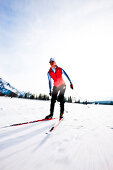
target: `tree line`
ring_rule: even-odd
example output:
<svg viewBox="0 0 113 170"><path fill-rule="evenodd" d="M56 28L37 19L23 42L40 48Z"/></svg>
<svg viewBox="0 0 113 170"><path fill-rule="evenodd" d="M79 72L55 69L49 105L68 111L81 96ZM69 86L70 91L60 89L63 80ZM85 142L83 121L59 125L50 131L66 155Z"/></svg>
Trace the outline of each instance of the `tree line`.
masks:
<svg viewBox="0 0 113 170"><path fill-rule="evenodd" d="M29 93L25 93L24 99L25 98L26 99L39 100L47 100L45 101L49 100L50 100L50 99L49 95L39 93L41 94L37 95ZM73 101L72 97L70 95L69 97L65 97L65 102L72 103ZM81 101L74 101L74 103L78 102L78 103Z"/></svg>

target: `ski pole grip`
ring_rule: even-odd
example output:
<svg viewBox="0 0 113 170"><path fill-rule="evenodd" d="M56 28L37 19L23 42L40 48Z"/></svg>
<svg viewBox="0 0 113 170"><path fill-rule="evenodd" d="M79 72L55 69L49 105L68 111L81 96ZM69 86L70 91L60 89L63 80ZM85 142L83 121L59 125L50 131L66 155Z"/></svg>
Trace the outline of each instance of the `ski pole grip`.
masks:
<svg viewBox="0 0 113 170"><path fill-rule="evenodd" d="M70 87L72 90L73 88L73 84L71 82Z"/></svg>

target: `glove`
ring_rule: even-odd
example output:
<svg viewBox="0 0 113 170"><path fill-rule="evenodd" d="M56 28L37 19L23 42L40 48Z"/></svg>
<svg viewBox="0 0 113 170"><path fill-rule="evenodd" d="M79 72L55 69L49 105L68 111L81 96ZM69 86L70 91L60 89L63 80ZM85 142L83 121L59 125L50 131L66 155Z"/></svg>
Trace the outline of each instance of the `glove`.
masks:
<svg viewBox="0 0 113 170"><path fill-rule="evenodd" d="M70 83L70 88L73 89L73 85L74 84Z"/></svg>
<svg viewBox="0 0 113 170"><path fill-rule="evenodd" d="M51 90L49 94L51 96L52 95Z"/></svg>

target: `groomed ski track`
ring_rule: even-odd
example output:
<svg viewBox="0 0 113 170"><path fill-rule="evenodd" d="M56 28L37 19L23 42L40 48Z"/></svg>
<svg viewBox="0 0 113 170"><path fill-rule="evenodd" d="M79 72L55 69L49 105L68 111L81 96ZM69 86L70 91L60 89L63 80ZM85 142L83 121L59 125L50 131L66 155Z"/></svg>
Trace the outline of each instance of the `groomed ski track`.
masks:
<svg viewBox="0 0 113 170"><path fill-rule="evenodd" d="M70 104L66 103L65 106L69 112L64 114L65 118L60 124L52 133L46 134L54 125L58 120L56 119L49 121L37 122L39 123L26 124L22 126L13 126L9 128L2 128L3 126L7 126L15 123L24 122L41 119L46 116L49 112L49 108L50 102L20 99L13 99L2 97L0 97L0 170L38 170L79 170L113 170L113 106L95 105L90 105L90 108L84 105L76 104ZM55 118L59 116L59 105L56 104L55 111Z"/></svg>

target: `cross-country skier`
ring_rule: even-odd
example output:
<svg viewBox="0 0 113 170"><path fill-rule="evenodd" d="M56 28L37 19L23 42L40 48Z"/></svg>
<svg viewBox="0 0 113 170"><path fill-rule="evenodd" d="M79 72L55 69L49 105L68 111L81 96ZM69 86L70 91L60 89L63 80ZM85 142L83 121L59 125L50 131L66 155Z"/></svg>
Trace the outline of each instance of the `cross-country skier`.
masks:
<svg viewBox="0 0 113 170"><path fill-rule="evenodd" d="M47 74L48 76L49 84L49 88L50 92L49 95L52 96L51 99L50 110L50 114L45 117L45 119L49 119L53 117L55 103L57 99L60 103L60 119L63 118L64 110L64 95L66 88L65 82L64 81L62 77L62 73L63 74L66 76L70 83L70 88L73 89L73 85L69 77L65 71L61 68L57 66L54 58L50 58L50 61L49 62L51 67L50 68ZM52 78L54 83L53 90L52 89L51 78Z"/></svg>

